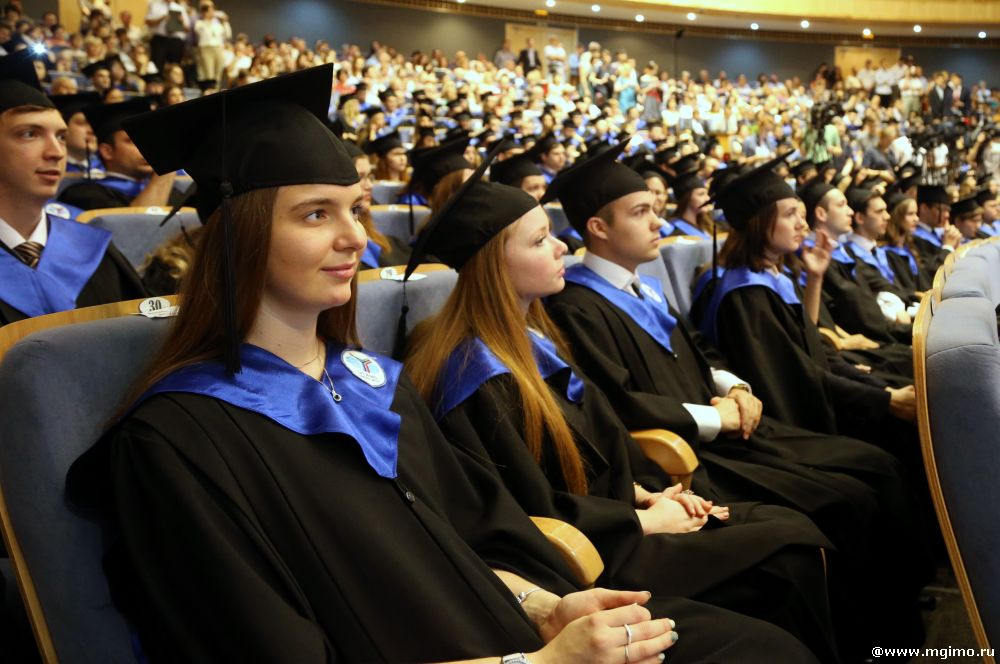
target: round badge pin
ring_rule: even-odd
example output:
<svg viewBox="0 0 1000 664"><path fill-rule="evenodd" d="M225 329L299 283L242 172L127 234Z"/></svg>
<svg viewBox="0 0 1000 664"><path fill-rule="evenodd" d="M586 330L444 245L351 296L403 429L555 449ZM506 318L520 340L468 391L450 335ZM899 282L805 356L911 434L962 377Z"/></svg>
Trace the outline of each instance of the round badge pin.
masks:
<svg viewBox="0 0 1000 664"><path fill-rule="evenodd" d="M384 386L387 381L385 372L375 359L368 355L360 351L354 350L344 350L341 355L341 360L345 367L356 377L372 387L376 388Z"/></svg>

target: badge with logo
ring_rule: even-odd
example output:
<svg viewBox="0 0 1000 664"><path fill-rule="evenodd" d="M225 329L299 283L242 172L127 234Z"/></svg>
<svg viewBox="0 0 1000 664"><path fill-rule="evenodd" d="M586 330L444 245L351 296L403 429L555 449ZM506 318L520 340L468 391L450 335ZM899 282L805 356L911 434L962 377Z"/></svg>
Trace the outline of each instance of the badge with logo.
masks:
<svg viewBox="0 0 1000 664"><path fill-rule="evenodd" d="M54 216L66 219L71 219L72 215L68 208L58 203L48 203L44 208L44 213Z"/></svg>
<svg viewBox="0 0 1000 664"><path fill-rule="evenodd" d="M341 356L342 363L353 375L372 387L377 388L386 385L386 375L384 371L374 358L360 351L354 350L344 350Z"/></svg>
<svg viewBox="0 0 1000 664"><path fill-rule="evenodd" d="M656 291L649 285L645 283L641 283L640 289L645 296L648 297L658 304L662 303L662 299Z"/></svg>

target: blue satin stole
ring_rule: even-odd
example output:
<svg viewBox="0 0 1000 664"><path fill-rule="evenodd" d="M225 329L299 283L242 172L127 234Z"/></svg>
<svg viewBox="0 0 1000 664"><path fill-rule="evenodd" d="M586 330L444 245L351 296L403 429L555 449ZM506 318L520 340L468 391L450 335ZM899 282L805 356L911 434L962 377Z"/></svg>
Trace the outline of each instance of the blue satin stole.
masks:
<svg viewBox="0 0 1000 664"><path fill-rule="evenodd" d="M988 236L993 237L997 235L998 233L997 229L993 225L992 223L983 223L980 227L980 231L984 234Z"/></svg>
<svg viewBox="0 0 1000 664"><path fill-rule="evenodd" d="M672 225L674 229L681 231L683 235L694 236L706 239L710 239L711 235L680 218L676 218L667 223Z"/></svg>
<svg viewBox="0 0 1000 664"><path fill-rule="evenodd" d="M305 436L332 433L347 435L358 444L371 468L380 476L391 479L397 476L398 438L402 418L390 409L402 370L402 364L382 356L328 343L326 369L342 401L336 403L327 385L305 374L270 352L249 343L240 347L241 371L229 377L222 363L215 361L204 362L182 368L165 377L141 396L136 405L156 394L178 392L205 395L259 414L290 430ZM359 371L377 379L374 386L358 376Z"/></svg>
<svg viewBox="0 0 1000 664"><path fill-rule="evenodd" d="M914 275L918 274L918 266L915 258L908 248L890 245L886 245L883 249L906 258L911 272Z"/></svg>
<svg viewBox="0 0 1000 664"><path fill-rule="evenodd" d="M671 335L678 321L669 312L667 301L659 281L649 276L640 276L642 299L616 287L588 267L582 264L577 264L567 269L565 275L565 281L586 287L600 295L627 315L660 345L672 354Z"/></svg>
<svg viewBox="0 0 1000 664"><path fill-rule="evenodd" d="M700 331L713 341L717 343L717 329L716 320L719 308L726 295L735 290L746 287L762 286L776 293L788 305L799 305L800 301L796 293L794 283L786 274L774 274L768 271L755 272L746 267L727 269L721 277L705 311L704 317L699 326Z"/></svg>
<svg viewBox="0 0 1000 664"><path fill-rule="evenodd" d="M895 283L895 276L891 267L886 257L884 248L876 247L872 253L854 242L847 242L848 246L855 256L863 262L877 269L889 283Z"/></svg>
<svg viewBox="0 0 1000 664"><path fill-rule="evenodd" d="M130 199L134 198L142 192L149 180L130 180L112 175L108 175L103 178L91 180L91 182L98 185L121 192Z"/></svg>
<svg viewBox="0 0 1000 664"><path fill-rule="evenodd" d="M674 226L672 222L661 219L662 223L659 229L659 233L661 238L669 237L673 234L674 230Z"/></svg>
<svg viewBox="0 0 1000 664"><path fill-rule="evenodd" d="M475 393L482 384L494 377L510 373L510 369L498 359L485 343L477 337L467 341L456 349L445 364L433 402L435 417L440 420ZM528 330L536 365L543 379L547 379L561 371L570 371L565 397L572 402L577 403L583 398L584 384L572 371L568 364L559 357L554 344L540 333L534 330Z"/></svg>
<svg viewBox="0 0 1000 664"><path fill-rule="evenodd" d="M397 199L398 204L406 205L411 204L415 206L428 206L428 201L426 197L417 193L408 192L400 195Z"/></svg>
<svg viewBox="0 0 1000 664"><path fill-rule="evenodd" d="M932 244L937 247L942 247L942 240L936 233L928 230L918 225L912 234Z"/></svg>
<svg viewBox="0 0 1000 664"><path fill-rule="evenodd" d="M0 300L30 317L74 309L79 295L100 264L111 241L111 232L58 217L47 215L49 226L47 241L39 262L35 268L31 268L10 252L0 250Z"/></svg>
<svg viewBox="0 0 1000 664"><path fill-rule="evenodd" d="M382 253L382 247L376 243L369 239L363 252L360 261L364 265L373 268L378 268L380 265L379 261Z"/></svg>
<svg viewBox="0 0 1000 664"><path fill-rule="evenodd" d="M584 241L582 237L572 226L568 226L560 232L557 237L560 239L568 238L572 238L581 242Z"/></svg>

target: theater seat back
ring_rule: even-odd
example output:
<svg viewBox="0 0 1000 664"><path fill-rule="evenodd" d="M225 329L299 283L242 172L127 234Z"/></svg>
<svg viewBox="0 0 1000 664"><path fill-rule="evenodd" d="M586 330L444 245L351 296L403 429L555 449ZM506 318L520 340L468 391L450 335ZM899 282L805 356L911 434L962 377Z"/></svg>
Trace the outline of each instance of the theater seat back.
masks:
<svg viewBox="0 0 1000 664"><path fill-rule="evenodd" d="M183 228L191 231L201 226L195 208L183 208L162 227L161 223L168 213L169 209L152 207L146 208L128 207L130 208L95 210L86 212L80 215L78 221L110 231L115 245L135 268L139 269L154 250L179 234Z"/></svg>
<svg viewBox="0 0 1000 664"><path fill-rule="evenodd" d="M403 283L393 280L379 279L358 284L358 329L362 344L365 348L384 354L392 354L403 300ZM451 293L457 281L458 274L452 270L439 270L422 274L425 278L408 282L406 286L406 296L408 307L406 334L408 335L418 323L439 311Z"/></svg>
<svg viewBox="0 0 1000 664"><path fill-rule="evenodd" d="M410 229L410 209L408 205L372 205L371 212L373 224L383 234L397 238L405 242L409 242L412 236ZM414 227L417 231L430 213L430 208L423 206L413 206L413 219Z"/></svg>
<svg viewBox="0 0 1000 664"><path fill-rule="evenodd" d="M0 445L0 485L6 504L6 515L16 540L8 543L13 559L23 558L20 582L46 661L83 662L134 662L128 626L111 601L101 562L104 545L100 523L72 508L65 495L65 478L70 465L98 439L115 408L164 339L169 319L149 319L137 315L53 328L32 334L11 347L0 364L0 415L6 426Z"/></svg>
<svg viewBox="0 0 1000 664"><path fill-rule="evenodd" d="M664 288L668 297L682 315L688 316L693 302L692 289L698 268L711 262L712 252L712 241L708 239L697 239L686 237L669 238L661 245L661 256L665 265L668 281Z"/></svg>

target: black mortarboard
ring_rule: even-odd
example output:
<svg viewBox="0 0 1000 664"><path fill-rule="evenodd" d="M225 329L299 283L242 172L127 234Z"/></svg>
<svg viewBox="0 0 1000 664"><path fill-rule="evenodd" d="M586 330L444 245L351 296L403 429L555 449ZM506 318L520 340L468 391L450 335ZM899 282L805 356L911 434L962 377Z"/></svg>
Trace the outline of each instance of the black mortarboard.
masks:
<svg viewBox="0 0 1000 664"><path fill-rule="evenodd" d="M468 121L472 119L472 117L470 113L466 111L461 111L454 116L454 119L459 122Z"/></svg>
<svg viewBox="0 0 1000 664"><path fill-rule="evenodd" d="M519 148L520 146L517 142L512 134L506 134L495 144L500 153Z"/></svg>
<svg viewBox="0 0 1000 664"><path fill-rule="evenodd" d="M481 180L484 172L499 152L496 146L470 177L461 186L429 219L415 246L405 273L407 278L422 261L426 255L432 255L453 269L460 270L462 266L495 236L539 204L532 196L516 187Z"/></svg>
<svg viewBox="0 0 1000 664"><path fill-rule="evenodd" d="M472 135L470 131L457 126L456 126L446 131L444 138L445 142L468 138Z"/></svg>
<svg viewBox="0 0 1000 664"><path fill-rule="evenodd" d="M450 173L473 168L471 164L463 157L469 142L468 136L448 141L444 142L437 146L413 149L409 154L410 162L413 167L411 180L424 185L425 191L429 193L440 180Z"/></svg>
<svg viewBox="0 0 1000 664"><path fill-rule="evenodd" d="M512 186L518 187L523 179L530 176L542 176L542 171L534 162L529 153L523 153L504 160L495 162L490 170L490 181Z"/></svg>
<svg viewBox="0 0 1000 664"><path fill-rule="evenodd" d="M390 89L387 89L378 94L379 99L384 102L389 98L396 96L394 91Z"/></svg>
<svg viewBox="0 0 1000 664"><path fill-rule="evenodd" d="M836 166L832 160L824 160L826 161L816 162L815 164L817 171L817 173L821 175L825 172L829 170L836 170Z"/></svg>
<svg viewBox="0 0 1000 664"><path fill-rule="evenodd" d="M67 122L76 114L83 111L86 107L101 104L101 96L95 92L84 92L76 94L57 95L50 97L51 100Z"/></svg>
<svg viewBox="0 0 1000 664"><path fill-rule="evenodd" d="M365 153L358 145L351 141L341 141L349 157L353 160L363 157L367 157Z"/></svg>
<svg viewBox="0 0 1000 664"><path fill-rule="evenodd" d="M920 172L919 167L910 160L895 170L895 174L897 178L909 177Z"/></svg>
<svg viewBox="0 0 1000 664"><path fill-rule="evenodd" d="M887 187L887 193L890 193L894 191L904 192L919 184L920 177L920 173L914 173L909 175L903 176L898 179Z"/></svg>
<svg viewBox="0 0 1000 664"><path fill-rule="evenodd" d="M370 118L374 117L376 115L385 113L384 109L380 106L373 105L366 108L361 112Z"/></svg>
<svg viewBox="0 0 1000 664"><path fill-rule="evenodd" d="M789 168L791 174L795 177L803 177L807 171L811 169L816 169L816 164L810 159L804 159Z"/></svg>
<svg viewBox="0 0 1000 664"><path fill-rule="evenodd" d="M866 213L868 205L871 200L881 196L878 192L866 187L856 186L852 186L847 189L845 193L849 207L856 213Z"/></svg>
<svg viewBox="0 0 1000 664"><path fill-rule="evenodd" d="M773 167L788 157L787 153L768 161L761 165L735 178L717 193L715 197L716 206L722 209L726 219L732 228L739 230L756 214L765 206L783 199L796 197L795 193L783 179L773 172Z"/></svg>
<svg viewBox="0 0 1000 664"><path fill-rule="evenodd" d="M892 213L898 205L909 198L903 193L897 191L895 192L888 193L884 196L887 205L887 209Z"/></svg>
<svg viewBox="0 0 1000 664"><path fill-rule="evenodd" d="M642 176L616 160L628 144L631 137L627 137L596 157L589 157L560 172L550 184L542 199L543 203L559 199L571 225L582 235L588 219L607 204L629 194L640 191L648 191L648 186Z"/></svg>
<svg viewBox="0 0 1000 664"><path fill-rule="evenodd" d="M356 92L350 92L352 93L342 94L339 98L337 104L337 109L339 110L343 108L349 101L358 99Z"/></svg>
<svg viewBox="0 0 1000 664"><path fill-rule="evenodd" d="M709 190L709 195L714 198L719 191L731 181L746 171L745 167L738 165L731 164L726 168L717 170L712 174Z"/></svg>
<svg viewBox="0 0 1000 664"><path fill-rule="evenodd" d="M622 163L639 174L644 180L653 177L657 177L666 184L667 182L665 173L652 161L652 155L646 151L641 151L623 160Z"/></svg>
<svg viewBox="0 0 1000 664"><path fill-rule="evenodd" d="M327 64L198 98L125 120L123 127L155 171L162 175L182 168L191 175L198 189L197 206L200 218L207 220L219 205L226 238L223 275L223 305L226 339L224 359L227 370L234 372L240 369L235 307L235 285L231 267L234 260L228 242L232 224L229 197L255 190L301 184L353 185L359 181L354 164L343 145L325 126L333 77L333 64Z"/></svg>
<svg viewBox="0 0 1000 664"><path fill-rule="evenodd" d="M427 136L436 137L436 131L434 127L422 126L416 129L416 135L422 137Z"/></svg>
<svg viewBox="0 0 1000 664"><path fill-rule="evenodd" d="M364 150L369 154L376 154L380 156L384 156L393 149L402 148L403 144L398 131L393 131L387 134L367 143Z"/></svg>
<svg viewBox="0 0 1000 664"><path fill-rule="evenodd" d="M919 184L917 194L917 200L919 204L926 204L930 205L937 204L951 204L951 199L944 187L940 185L926 184Z"/></svg>
<svg viewBox="0 0 1000 664"><path fill-rule="evenodd" d="M547 154L547 153L561 144L557 139L553 133L550 132L539 138L530 151L531 155L534 160L539 161L542 154Z"/></svg>
<svg viewBox="0 0 1000 664"><path fill-rule="evenodd" d="M705 187L705 182L698 174L696 170L690 170L668 179L675 201L680 199L696 189Z"/></svg>
<svg viewBox="0 0 1000 664"><path fill-rule="evenodd" d="M53 102L43 93L32 60L23 51L0 58L0 112L22 106L35 106L49 108L55 108Z"/></svg>
<svg viewBox="0 0 1000 664"><path fill-rule="evenodd" d="M810 215L815 208L827 193L836 188L832 185L826 182L820 176L815 176L800 187L797 192L798 196L803 202L806 208L806 215Z"/></svg>
<svg viewBox="0 0 1000 664"><path fill-rule="evenodd" d="M672 162L669 162L665 165L676 174L688 173L698 170L702 157L702 153L696 152L684 156Z"/></svg>
<svg viewBox="0 0 1000 664"><path fill-rule="evenodd" d="M976 201L981 205L991 201L996 200L997 196L990 191L988 187L980 190L975 194Z"/></svg>
<svg viewBox="0 0 1000 664"><path fill-rule="evenodd" d="M958 216L974 213L981 210L981 206L976 196L971 196L957 201L951 205L951 215L953 223Z"/></svg>
<svg viewBox="0 0 1000 664"><path fill-rule="evenodd" d="M140 76L147 85L156 84L160 84L165 83L164 77L159 73L154 73L150 74L147 74Z"/></svg>
<svg viewBox="0 0 1000 664"><path fill-rule="evenodd" d="M116 132L123 129L123 122L127 119L151 111L150 101L146 96L126 101L112 104L103 104L88 106L83 110L99 143L109 143Z"/></svg>
<svg viewBox="0 0 1000 664"><path fill-rule="evenodd" d="M605 138L597 137L590 140L585 143L586 151L586 158L591 160L612 149L613 144L608 142Z"/></svg>
<svg viewBox="0 0 1000 664"><path fill-rule="evenodd" d="M101 60L100 60L87 65L81 69L82 73L89 78L93 77L96 72L101 69L106 69L110 71L112 63L121 60L116 56L110 56Z"/></svg>

